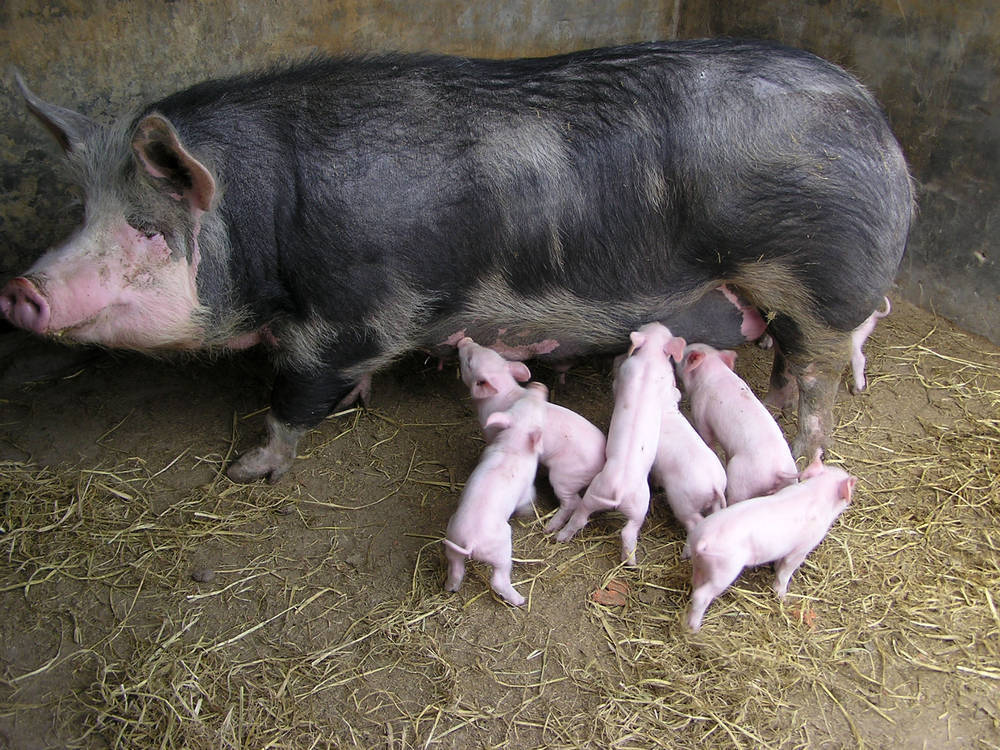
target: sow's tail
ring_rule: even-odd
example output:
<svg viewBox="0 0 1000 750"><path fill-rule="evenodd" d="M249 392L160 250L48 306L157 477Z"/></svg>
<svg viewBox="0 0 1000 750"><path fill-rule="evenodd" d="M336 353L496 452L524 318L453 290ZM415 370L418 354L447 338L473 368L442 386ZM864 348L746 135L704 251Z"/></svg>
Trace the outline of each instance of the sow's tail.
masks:
<svg viewBox="0 0 1000 750"><path fill-rule="evenodd" d="M472 557L472 550L464 548L447 539L443 539L443 544L448 548L466 557Z"/></svg>

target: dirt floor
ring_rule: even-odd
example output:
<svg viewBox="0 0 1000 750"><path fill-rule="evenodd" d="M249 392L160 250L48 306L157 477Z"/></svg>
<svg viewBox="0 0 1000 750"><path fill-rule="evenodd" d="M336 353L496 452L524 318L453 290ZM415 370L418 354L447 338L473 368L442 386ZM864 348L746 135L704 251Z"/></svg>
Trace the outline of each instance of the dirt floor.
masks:
<svg viewBox="0 0 1000 750"><path fill-rule="evenodd" d="M854 502L793 578L784 604L770 590L770 566L748 571L709 607L702 632L692 636L681 625L690 594L690 563L680 558L684 535L659 494L641 534L637 570L618 566L620 516L600 516L566 545L547 538L538 519L514 520L515 585L530 601L519 611L491 595L486 568L473 564L459 594L446 593L440 538L483 444L455 363L442 368L415 355L375 378L372 407L331 417L304 438L294 469L276 485L236 486L219 473L226 462L259 439L270 390L267 361L253 353L215 362L174 362L61 348L8 334L0 376L0 748L613 748L998 748L1000 732L1000 351L919 309L898 301L868 342L870 389L854 398L842 390L830 459L859 477ZM571 369L563 385L554 371L536 369L558 403L574 408L606 430L611 411L609 361L595 358ZM765 387L770 353L745 347L736 366L759 394ZM552 493L540 477L538 517L553 512Z"/></svg>

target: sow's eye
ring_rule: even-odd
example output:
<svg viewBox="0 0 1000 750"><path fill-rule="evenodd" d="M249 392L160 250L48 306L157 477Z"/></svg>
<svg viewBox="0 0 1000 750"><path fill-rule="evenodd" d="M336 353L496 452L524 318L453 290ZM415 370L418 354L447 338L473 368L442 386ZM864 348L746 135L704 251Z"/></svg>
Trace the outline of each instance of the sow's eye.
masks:
<svg viewBox="0 0 1000 750"><path fill-rule="evenodd" d="M126 219L127 223L133 228L144 235L148 240L162 234L156 227L147 221L137 217L131 217Z"/></svg>

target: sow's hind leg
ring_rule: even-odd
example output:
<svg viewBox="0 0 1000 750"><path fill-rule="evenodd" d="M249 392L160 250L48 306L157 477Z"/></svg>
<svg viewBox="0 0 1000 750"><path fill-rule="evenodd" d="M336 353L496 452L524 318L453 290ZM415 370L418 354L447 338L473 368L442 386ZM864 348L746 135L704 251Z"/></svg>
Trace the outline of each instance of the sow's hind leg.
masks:
<svg viewBox="0 0 1000 750"><path fill-rule="evenodd" d="M834 425L833 411L842 372L849 359L850 343L850 332L842 332L819 324L815 319L807 321L802 326L785 316L779 315L771 326L777 345L775 368L782 368L782 377L794 378L798 396L798 431L791 447L794 455L805 457L809 462L823 451L833 431ZM790 391L793 396L796 390L793 386Z"/></svg>

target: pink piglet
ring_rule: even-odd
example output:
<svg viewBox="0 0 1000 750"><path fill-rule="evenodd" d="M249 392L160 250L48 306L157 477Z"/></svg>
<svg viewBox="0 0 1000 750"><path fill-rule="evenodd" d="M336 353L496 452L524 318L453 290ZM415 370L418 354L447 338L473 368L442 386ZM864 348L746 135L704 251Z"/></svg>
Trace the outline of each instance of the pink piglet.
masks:
<svg viewBox="0 0 1000 750"><path fill-rule="evenodd" d="M687 622L693 632L700 628L705 611L711 602L731 584L745 567L775 562L774 589L779 598L784 598L790 577L808 555L824 538L835 520L851 501L856 479L839 467L823 466L818 457L803 472L798 483L784 487L773 495L749 499L707 517L695 527L688 538L693 568L692 579L693 595Z"/></svg>
<svg viewBox="0 0 1000 750"><path fill-rule="evenodd" d="M585 526L591 514L597 511L618 510L626 516L626 523L621 532L622 542L621 559L629 565L635 565L638 533L647 513L649 502L648 475L656 456L663 402L667 389L674 385L674 374L668 358L679 360L683 352L684 340L673 336L667 328L658 323L650 323L630 335L632 346L628 357L623 361L614 382L615 403L608 434L604 466L591 483L581 501L557 536L558 541L566 541Z"/></svg>
<svg viewBox="0 0 1000 750"><path fill-rule="evenodd" d="M788 445L778 424L746 384L733 370L736 354L731 351L720 351L703 344L693 344L686 347L680 374L690 402L693 425L710 448L720 444L727 457L726 470L727 478L726 499L728 506L756 496L768 494L796 481L797 468Z"/></svg>
<svg viewBox="0 0 1000 750"><path fill-rule="evenodd" d="M601 431L584 417L560 405L546 402L542 431L544 448L539 460L548 469L548 478L561 507L545 529L551 532L561 527L580 502L580 494L604 465L605 437ZM458 342L460 365L463 380L469 387L487 441L493 440L497 427L486 424L490 414L507 408L527 391L519 384L530 379L530 372L524 363L507 361L497 352L474 342L470 337ZM531 383L528 388L539 388L546 392L543 383Z"/></svg>
<svg viewBox="0 0 1000 750"><path fill-rule="evenodd" d="M658 447L652 469L654 484L664 489L669 504L675 516L689 532L708 514L725 508L726 472L714 451L710 449L678 408L681 393L672 385L665 399L661 420Z"/></svg>
<svg viewBox="0 0 1000 750"><path fill-rule="evenodd" d="M480 461L467 481L457 510L449 522L444 543L448 564L447 590L457 592L465 575L465 559L471 558L492 565L491 587L513 606L521 606L525 600L514 588L511 582L512 558L511 530L508 521L512 514L531 505L534 499L534 479L543 445L542 430L545 401L544 392L530 388L509 410L491 414L487 420L488 425L497 429L494 441L485 448Z"/></svg>

